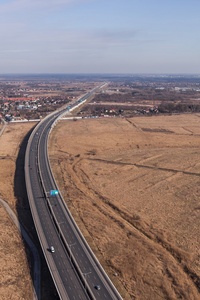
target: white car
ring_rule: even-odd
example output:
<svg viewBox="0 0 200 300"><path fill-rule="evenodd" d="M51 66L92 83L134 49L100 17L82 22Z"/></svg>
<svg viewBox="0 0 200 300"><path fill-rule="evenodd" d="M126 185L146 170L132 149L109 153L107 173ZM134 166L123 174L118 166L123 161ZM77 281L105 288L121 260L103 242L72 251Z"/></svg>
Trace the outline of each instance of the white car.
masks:
<svg viewBox="0 0 200 300"><path fill-rule="evenodd" d="M54 247L52 245L50 248L51 253L54 253L55 251Z"/></svg>

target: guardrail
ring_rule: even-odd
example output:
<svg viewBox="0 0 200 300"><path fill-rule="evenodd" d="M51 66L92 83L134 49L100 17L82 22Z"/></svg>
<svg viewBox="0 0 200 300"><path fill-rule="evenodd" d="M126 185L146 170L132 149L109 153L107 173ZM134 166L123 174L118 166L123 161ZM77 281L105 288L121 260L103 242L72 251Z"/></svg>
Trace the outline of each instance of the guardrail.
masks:
<svg viewBox="0 0 200 300"><path fill-rule="evenodd" d="M33 138L41 123L45 122L46 120L49 116L48 116L44 119L43 119L39 125L35 127L29 139L26 151L25 160L25 177L27 192L28 197L31 210L35 226L41 246L49 269L55 285L57 289L59 295L62 300L62 295L64 294L66 295L64 287L58 271L54 271L57 270L56 266L52 258L47 256L45 249L49 248L48 247L48 244L41 225L40 221L34 201L34 197L33 197L30 179L29 168L29 164L30 146L32 142ZM65 296L67 297L66 299L70 300L69 296ZM55 276L55 272L56 274L56 279Z"/></svg>
<svg viewBox="0 0 200 300"><path fill-rule="evenodd" d="M122 299L121 295L118 292L110 279L103 268L99 262L97 258L93 252L90 247L79 228L76 223L67 206L63 198L61 193L59 191L59 197L61 200L64 208L67 213L68 217L69 217L72 224L76 232L76 236L78 234L79 239L81 239L82 245L82 247L84 247L92 259L93 261L90 260L90 262L94 265L92 266L98 267L99 274L101 274L100 276L106 287L107 286L109 285L107 284L108 281L109 283L110 288L111 288L113 292L117 297L116 299ZM58 185L57 184L54 176L50 166L48 151L47 152L47 162L49 170L50 174L51 172L51 177L53 181L51 185L55 187L55 189L58 189ZM47 140L48 138L49 140L49 136L52 130L52 128L51 128L48 134ZM57 120L62 117L63 113L62 115L58 116ZM107 280L107 281L107 282L103 279L105 276ZM84 278L81 279L84 281ZM70 251L70 249L67 250ZM68 248L68 243L67 246ZM81 275L82 277L82 272ZM89 290L89 285L88 288Z"/></svg>
<svg viewBox="0 0 200 300"><path fill-rule="evenodd" d="M40 180L44 194L45 197L47 202L48 207L52 217L52 219L55 225L58 232L58 234L69 256L70 259L71 257L71 262L73 265L80 279L88 294L90 298L91 299L95 299L95 297L91 290L89 286L85 280L83 275L75 258L63 234L63 233L60 228L59 223L49 202L47 191L45 190L45 186L41 175L41 171L39 161L39 146L42 134L41 132L41 134L38 143L38 168ZM51 173L51 177L53 177L53 174L51 170L49 162L48 155L45 155L47 164L48 164L50 175ZM47 149L45 149L45 153L47 154L48 153ZM46 128L46 126L43 130L43 133ZM47 138L48 141L49 134L49 132Z"/></svg>
<svg viewBox="0 0 200 300"><path fill-rule="evenodd" d="M26 180L27 192L32 213L35 225L45 257L58 292L61 297L60 289L64 291L64 287L62 287L62 283L57 270L57 277L55 281L55 275L46 254L45 247L47 247L47 242L41 226L36 207L34 201L31 186L29 170L29 162L30 146L38 128L40 126L51 116L55 115L58 111L52 113L40 122L33 131L29 139L25 159L25 176ZM73 225L72 228L82 247L88 258L98 274L105 286L113 293L114 297L113 299L122 299L122 298L116 289L108 276L104 270L85 239L79 229L66 205L62 196L59 192L59 198L63 208L71 224ZM51 121L49 121L44 128L41 133L37 144L37 153L38 179L41 185L42 190L44 195L47 202L47 206L51 215L61 241L65 248L78 275L80 280L84 286L87 292L90 299L95 299L94 295L90 287L87 283L81 270L65 238L61 229L51 206L49 200L42 177L41 172L39 160L39 146L41 139L42 134ZM45 153L46 161L50 175L52 186L58 187L51 169L49 159L47 147L49 136L58 119L62 117L70 109L60 109L60 113L51 126L48 131L45 142L46 146ZM72 110L86 101L82 101L72 108L71 109ZM52 260L51 263L56 270L56 267Z"/></svg>

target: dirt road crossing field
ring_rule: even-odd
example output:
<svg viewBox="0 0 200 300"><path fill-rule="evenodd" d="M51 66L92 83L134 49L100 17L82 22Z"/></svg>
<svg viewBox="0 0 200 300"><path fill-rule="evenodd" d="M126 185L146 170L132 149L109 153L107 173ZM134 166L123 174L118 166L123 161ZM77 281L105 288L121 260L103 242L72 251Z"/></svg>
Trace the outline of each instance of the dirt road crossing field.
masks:
<svg viewBox="0 0 200 300"><path fill-rule="evenodd" d="M140 117L129 119L118 118L81 120L60 122L52 134L49 147L51 163L62 191L65 190L65 199L74 216L97 255L113 281L125 299L191 299L199 299L200 277L199 249L200 241L199 235L200 221L199 197L200 191L200 165L199 161L200 153L200 115L184 115L145 117Z"/></svg>

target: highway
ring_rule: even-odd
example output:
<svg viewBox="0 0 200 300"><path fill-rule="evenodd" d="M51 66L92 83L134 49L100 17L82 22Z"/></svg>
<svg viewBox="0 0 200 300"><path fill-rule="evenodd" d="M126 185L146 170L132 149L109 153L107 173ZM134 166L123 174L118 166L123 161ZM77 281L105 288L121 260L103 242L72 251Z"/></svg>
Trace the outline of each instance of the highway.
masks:
<svg viewBox="0 0 200 300"><path fill-rule="evenodd" d="M102 84L74 102L68 107L55 112L47 117L37 125L30 137L27 148L25 162L25 174L27 191L32 214L43 252L59 295L61 299L122 299L118 292L104 271L79 230L65 204L60 192L56 195L51 195L49 191L58 189L50 167L47 148L49 135L57 119L67 112L72 110L87 100L98 89L104 85ZM51 253L50 249L51 245L55 248L55 252ZM100 285L100 289L95 288Z"/></svg>

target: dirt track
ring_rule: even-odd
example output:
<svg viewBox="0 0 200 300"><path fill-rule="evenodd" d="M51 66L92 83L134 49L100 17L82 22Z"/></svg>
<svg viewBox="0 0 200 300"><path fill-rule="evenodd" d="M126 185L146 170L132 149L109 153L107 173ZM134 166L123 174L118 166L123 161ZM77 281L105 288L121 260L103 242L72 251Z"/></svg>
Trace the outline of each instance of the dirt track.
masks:
<svg viewBox="0 0 200 300"><path fill-rule="evenodd" d="M58 124L51 137L50 146L52 166L60 185L60 190L65 191L65 199L79 225L111 278L125 299L200 299L200 275L199 250L200 240L199 236L200 220L199 198L200 168L199 158L200 152L200 115L175 115L177 116L141 117L127 120L118 118L69 121Z"/></svg>

